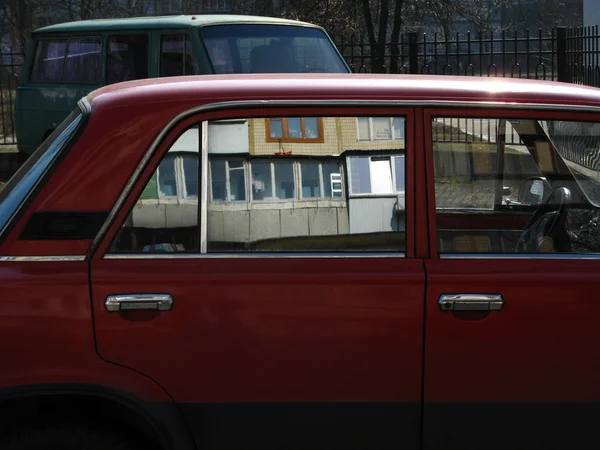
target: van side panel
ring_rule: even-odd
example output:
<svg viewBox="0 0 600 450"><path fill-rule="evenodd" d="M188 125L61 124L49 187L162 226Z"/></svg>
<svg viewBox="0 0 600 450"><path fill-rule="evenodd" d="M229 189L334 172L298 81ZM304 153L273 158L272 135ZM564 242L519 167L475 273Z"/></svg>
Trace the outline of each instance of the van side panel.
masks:
<svg viewBox="0 0 600 450"><path fill-rule="evenodd" d="M41 39L34 36L27 49L27 53L16 94L15 115L15 131L19 151L29 154L33 153L43 141L77 106L77 102L92 91L104 85L104 73L105 47L102 43L100 70L99 78L97 83L89 84L39 83L31 82L31 75L35 61L36 48ZM70 35L54 35L44 36L43 39L59 39L83 37L89 37L75 34ZM92 37L100 37L102 33L94 33Z"/></svg>

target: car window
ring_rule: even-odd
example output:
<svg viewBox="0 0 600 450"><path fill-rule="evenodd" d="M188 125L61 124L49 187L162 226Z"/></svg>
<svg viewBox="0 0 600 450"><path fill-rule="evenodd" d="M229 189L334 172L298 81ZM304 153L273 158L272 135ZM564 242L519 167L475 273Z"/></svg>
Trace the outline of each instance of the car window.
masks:
<svg viewBox="0 0 600 450"><path fill-rule="evenodd" d="M98 83L100 76L100 68L102 45L102 39L98 37L83 37L79 38L39 40L37 46L31 76L31 82L56 83L68 83L80 84Z"/></svg>
<svg viewBox="0 0 600 450"><path fill-rule="evenodd" d="M522 119L435 117L432 122L432 135L438 244L440 253L600 253L600 212L598 208L600 181L597 169L597 149L600 142L600 127L593 123L587 123Z"/></svg>
<svg viewBox="0 0 600 450"><path fill-rule="evenodd" d="M244 119L212 121L208 123L206 180L199 183L198 162L200 139L198 128L189 129L163 158L125 222L111 248L111 253L160 253L165 252L198 253L346 252L384 252L402 256L405 249L406 212L405 159L406 139L401 138L365 142L359 139L356 117L259 117ZM386 118L386 123L394 123L404 137L405 117ZM200 206L197 200L204 185L206 204ZM204 230L199 227L198 217L206 217ZM205 249L198 244L205 239Z"/></svg>
<svg viewBox="0 0 600 450"><path fill-rule="evenodd" d="M564 161L589 201L596 207L600 207L600 123L590 122L562 121L544 121L540 123L548 134L552 144Z"/></svg>
<svg viewBox="0 0 600 450"><path fill-rule="evenodd" d="M319 29L304 27L272 25L257 25L237 24L202 27L200 33L209 55L215 73L280 73L311 72L346 73L350 71L325 33Z"/></svg>
<svg viewBox="0 0 600 450"><path fill-rule="evenodd" d="M82 120L82 113L78 110L71 113L19 169L0 192L0 231L3 231L17 211L44 174L57 158L60 153L65 147L70 138L74 135Z"/></svg>
<svg viewBox="0 0 600 450"><path fill-rule="evenodd" d="M143 79L148 78L148 35L121 35L119 36L110 36L108 40L107 59L107 84L122 82L130 80Z"/></svg>
<svg viewBox="0 0 600 450"><path fill-rule="evenodd" d="M175 34L173 35L165 35L161 36L160 67L160 76L163 77L199 74L199 69L194 54L193 48L191 42L186 34Z"/></svg>
<svg viewBox="0 0 600 450"><path fill-rule="evenodd" d="M192 253L198 252L200 248L199 219L199 160L200 150L199 127L193 127L181 135L165 155L147 183L141 195L112 245L112 253L171 253L175 252Z"/></svg>

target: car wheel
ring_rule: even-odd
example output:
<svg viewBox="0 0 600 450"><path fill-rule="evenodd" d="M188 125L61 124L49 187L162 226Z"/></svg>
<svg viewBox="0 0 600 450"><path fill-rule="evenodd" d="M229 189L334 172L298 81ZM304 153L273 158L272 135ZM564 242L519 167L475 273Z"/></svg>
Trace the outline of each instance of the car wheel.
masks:
<svg viewBox="0 0 600 450"><path fill-rule="evenodd" d="M108 429L86 425L68 424L47 424L43 426L20 428L0 439L0 449L5 450L137 450L142 448L135 444L130 436Z"/></svg>

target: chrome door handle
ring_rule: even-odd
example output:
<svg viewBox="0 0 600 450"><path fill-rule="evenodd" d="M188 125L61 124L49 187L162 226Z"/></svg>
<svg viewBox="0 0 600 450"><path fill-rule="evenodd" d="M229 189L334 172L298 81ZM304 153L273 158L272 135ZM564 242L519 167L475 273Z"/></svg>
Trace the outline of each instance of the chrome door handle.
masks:
<svg viewBox="0 0 600 450"><path fill-rule="evenodd" d="M105 305L107 311L112 312L135 311L169 311L173 305L173 300L171 296L167 294L136 294L132 295L111 295L106 298Z"/></svg>
<svg viewBox="0 0 600 450"><path fill-rule="evenodd" d="M445 312L458 311L498 311L502 310L504 303L502 295L496 294L447 294L445 295L441 295L438 301L439 309Z"/></svg>

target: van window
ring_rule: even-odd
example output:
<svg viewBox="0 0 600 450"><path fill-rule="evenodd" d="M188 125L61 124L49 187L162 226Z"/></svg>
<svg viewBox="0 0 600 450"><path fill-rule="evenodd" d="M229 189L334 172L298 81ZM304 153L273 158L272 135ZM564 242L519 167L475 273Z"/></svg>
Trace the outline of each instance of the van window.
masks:
<svg viewBox="0 0 600 450"><path fill-rule="evenodd" d="M148 78L148 35L123 35L109 37L107 53L107 84L111 84L130 80L143 79Z"/></svg>
<svg viewBox="0 0 600 450"><path fill-rule="evenodd" d="M100 37L82 37L80 38L39 40L37 47L31 77L31 82L46 83L63 83L86 84L99 82L102 41Z"/></svg>
<svg viewBox="0 0 600 450"><path fill-rule="evenodd" d="M273 25L248 25L230 25L208 26L200 29L201 36L206 47L215 73L289 73L306 72L349 73L348 68L325 33L321 29L304 27Z"/></svg>
<svg viewBox="0 0 600 450"><path fill-rule="evenodd" d="M197 64L195 60L192 44L187 35L183 34L177 35L165 35L161 37L160 70L160 76L164 77L186 75L193 75L199 72Z"/></svg>

